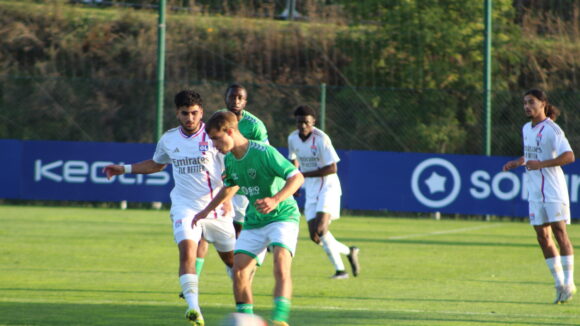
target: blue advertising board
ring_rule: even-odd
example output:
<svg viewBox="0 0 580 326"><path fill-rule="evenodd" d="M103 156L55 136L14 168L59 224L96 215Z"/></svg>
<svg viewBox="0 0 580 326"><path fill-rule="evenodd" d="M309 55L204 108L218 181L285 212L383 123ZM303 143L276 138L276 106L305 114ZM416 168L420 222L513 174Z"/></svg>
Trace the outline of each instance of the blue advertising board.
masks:
<svg viewBox="0 0 580 326"><path fill-rule="evenodd" d="M343 191L342 208L356 210L382 210L406 212L435 212L479 215L486 214L505 216L527 216L528 208L524 183L525 174L523 167L507 172L500 171L503 165L510 157L387 152L369 151L339 151L340 161L338 168ZM152 175L121 175L108 180L102 172L102 167L112 163L120 164L137 162L151 158L155 149L154 144L135 144L80 142L0 140L0 156L3 160L5 168L0 171L0 198L51 200L104 201L169 202L169 194L173 186L170 168ZM580 206L578 202L580 183L580 164L574 163L564 167L570 191L572 217L580 217ZM283 155L288 151L284 148L280 148Z"/></svg>
<svg viewBox="0 0 580 326"><path fill-rule="evenodd" d="M23 141L22 146L22 154L20 184L20 198L25 199L60 200L97 201L119 201L124 200L136 202L145 202L156 201L169 202L169 193L173 186L169 168L161 172L149 175L135 175L131 174L116 176L108 180L102 172L103 167L109 164L133 163L151 158L155 149L153 144L133 144L82 142L48 141Z"/></svg>

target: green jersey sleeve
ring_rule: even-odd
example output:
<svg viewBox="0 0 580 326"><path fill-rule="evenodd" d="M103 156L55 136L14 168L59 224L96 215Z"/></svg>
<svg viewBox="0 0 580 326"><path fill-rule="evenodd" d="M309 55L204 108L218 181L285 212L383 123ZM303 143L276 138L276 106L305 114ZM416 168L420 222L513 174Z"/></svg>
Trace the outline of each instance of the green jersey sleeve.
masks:
<svg viewBox="0 0 580 326"><path fill-rule="evenodd" d="M244 110L243 116L238 125L241 134L248 139L263 142L268 142L268 137L267 130L264 123L254 115Z"/></svg>
<svg viewBox="0 0 580 326"><path fill-rule="evenodd" d="M272 171L272 174L280 177L286 179L291 176L298 172L297 168L280 153L274 147L268 146L266 154L264 157L268 162L266 166Z"/></svg>

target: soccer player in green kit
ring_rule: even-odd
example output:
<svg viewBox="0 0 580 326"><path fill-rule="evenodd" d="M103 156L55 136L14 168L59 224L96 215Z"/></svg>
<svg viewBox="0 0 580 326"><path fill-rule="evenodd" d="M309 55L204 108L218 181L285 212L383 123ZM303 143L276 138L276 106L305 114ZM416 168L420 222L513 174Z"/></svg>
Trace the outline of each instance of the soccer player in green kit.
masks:
<svg viewBox="0 0 580 326"><path fill-rule="evenodd" d="M249 140L241 134L235 114L227 111L218 111L206 122L206 131L219 151L225 154L224 187L205 208L194 217L193 224L206 217L213 209L226 200L230 199L240 188L250 203L246 216L244 226L236 243L234 261L234 294L237 312L253 313L252 272L269 245L273 246L275 286L274 291L274 310L272 316L273 326L287 326L292 292L291 265L298 238L300 214L297 204L292 195L298 190L305 180L299 170L273 147L265 143Z"/></svg>
<svg viewBox="0 0 580 326"><path fill-rule="evenodd" d="M228 111L234 113L238 122L238 129L243 136L248 139L268 143L268 137L267 130L264 123L254 115L245 110L247 103L247 90L241 84L231 84L226 90L224 97L226 108L221 111ZM244 224L244 219L248 205L248 199L242 194L237 194L232 199L234 214L233 223L237 239ZM205 257L208 251L208 245L206 241L202 239L199 244L197 253L196 268L200 276L203 266Z"/></svg>

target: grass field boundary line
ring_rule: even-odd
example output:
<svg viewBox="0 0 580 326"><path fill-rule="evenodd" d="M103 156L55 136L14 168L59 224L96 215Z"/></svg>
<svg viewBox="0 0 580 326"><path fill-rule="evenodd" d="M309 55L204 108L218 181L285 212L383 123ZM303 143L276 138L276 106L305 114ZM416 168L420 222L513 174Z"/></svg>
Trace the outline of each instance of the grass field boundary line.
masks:
<svg viewBox="0 0 580 326"><path fill-rule="evenodd" d="M502 225L498 223L497 224L485 225L473 227L464 228L447 230L430 232L427 233L413 234L397 236L388 237L387 240L399 240L413 238L428 236L448 234L458 233L478 230L498 227Z"/></svg>
<svg viewBox="0 0 580 326"><path fill-rule="evenodd" d="M405 309L385 309L361 307L318 306L314 309L312 306L292 305L292 310L316 310L343 311L348 310L352 311L375 312L407 313L426 314L431 314L436 313L445 315L482 316L529 318L564 319L580 319L580 315L563 315L527 314L488 312L455 311L437 310ZM0 298L0 303L35 303L58 304L92 304L96 305L103 304L126 305L130 306L134 305L163 306L181 306L181 303L162 301L129 301L107 300L85 300L72 302L68 301L42 300L44 299L20 299ZM223 308L236 308L231 304L209 303L201 305L206 307Z"/></svg>

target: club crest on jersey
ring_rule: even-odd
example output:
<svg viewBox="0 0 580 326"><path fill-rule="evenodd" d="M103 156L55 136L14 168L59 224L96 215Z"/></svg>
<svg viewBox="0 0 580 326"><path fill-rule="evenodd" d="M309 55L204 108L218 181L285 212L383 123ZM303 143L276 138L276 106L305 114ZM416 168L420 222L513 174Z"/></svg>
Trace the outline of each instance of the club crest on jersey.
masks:
<svg viewBox="0 0 580 326"><path fill-rule="evenodd" d="M256 175L256 170L252 168L251 168L247 170L248 175L253 179L255 179Z"/></svg>
<svg viewBox="0 0 580 326"><path fill-rule="evenodd" d="M542 139L542 132L545 126L542 126L542 127L536 136L536 141L538 147Z"/></svg>
<svg viewBox="0 0 580 326"><path fill-rule="evenodd" d="M200 141L202 142L199 142L199 151L206 152L204 151L208 151L208 142L204 141Z"/></svg>
<svg viewBox="0 0 580 326"><path fill-rule="evenodd" d="M317 154L317 147L315 145L311 145L313 146L310 146L311 152L313 156L316 156Z"/></svg>

